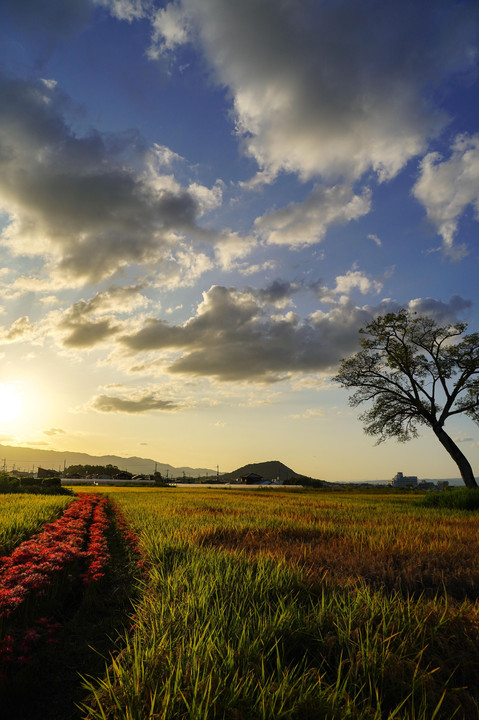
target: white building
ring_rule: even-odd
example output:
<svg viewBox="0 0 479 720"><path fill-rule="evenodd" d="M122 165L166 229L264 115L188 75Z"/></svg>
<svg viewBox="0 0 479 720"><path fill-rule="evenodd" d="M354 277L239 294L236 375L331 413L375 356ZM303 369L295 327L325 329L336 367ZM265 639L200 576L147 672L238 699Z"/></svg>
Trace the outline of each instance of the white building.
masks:
<svg viewBox="0 0 479 720"><path fill-rule="evenodd" d="M402 472L398 472L392 479L389 484L395 487L416 487L418 483L418 479L417 476L404 476Z"/></svg>

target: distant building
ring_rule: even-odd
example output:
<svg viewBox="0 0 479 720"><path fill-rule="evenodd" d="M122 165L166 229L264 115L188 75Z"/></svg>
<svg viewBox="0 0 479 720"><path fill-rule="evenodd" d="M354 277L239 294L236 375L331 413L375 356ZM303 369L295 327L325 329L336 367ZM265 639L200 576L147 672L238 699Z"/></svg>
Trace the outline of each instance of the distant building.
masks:
<svg viewBox="0 0 479 720"><path fill-rule="evenodd" d="M417 489L424 490L431 490L436 489L437 491L437 486L434 482L430 481L422 480L417 484Z"/></svg>
<svg viewBox="0 0 479 720"><path fill-rule="evenodd" d="M253 472L241 477L240 478L240 482L246 484L257 484L262 482L263 481L263 477Z"/></svg>
<svg viewBox="0 0 479 720"><path fill-rule="evenodd" d="M418 483L418 479L417 476L404 476L402 472L398 472L392 479L390 483L392 487L400 488L411 487L416 487Z"/></svg>
<svg viewBox="0 0 479 720"><path fill-rule="evenodd" d="M61 472L50 469L46 469L44 468L38 467L37 477L40 478L59 477L61 476Z"/></svg>

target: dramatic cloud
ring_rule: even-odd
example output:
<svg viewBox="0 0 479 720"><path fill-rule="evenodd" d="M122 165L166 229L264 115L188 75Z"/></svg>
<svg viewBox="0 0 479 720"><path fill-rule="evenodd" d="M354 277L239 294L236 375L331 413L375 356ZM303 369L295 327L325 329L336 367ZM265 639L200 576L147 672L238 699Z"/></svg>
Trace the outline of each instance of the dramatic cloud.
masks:
<svg viewBox="0 0 479 720"><path fill-rule="evenodd" d="M233 288L214 286L205 294L196 314L181 326L172 326L159 319L149 319L142 329L133 335L122 337L121 341L129 350L135 352L180 348L186 352L169 366L169 372L197 375L214 376L221 380L253 380L273 383L291 373L310 371L327 371L356 346L358 328L371 318L369 311L349 305L335 308L328 313L318 312L303 322L293 313L270 316L253 291L239 291Z"/></svg>
<svg viewBox="0 0 479 720"><path fill-rule="evenodd" d="M445 253L454 259L458 259L466 253L464 245L453 245L459 220L467 206L472 205L478 218L479 212L479 133L473 136L463 135L456 138L452 146L450 159L444 159L436 152L427 154L420 165L420 176L413 189L414 196L424 205L429 219L436 227L443 240Z"/></svg>
<svg viewBox="0 0 479 720"><path fill-rule="evenodd" d="M359 342L358 330L369 322L373 316L399 310L399 305L391 301L384 301L375 306L358 307L344 298L327 312L319 310L302 320L294 313L270 315L255 291L213 286L204 296L196 314L182 325L169 325L158 319L150 318L136 334L122 336L120 342L134 353L147 351L179 349L183 353L168 366L169 372L203 376L211 376L223 381L244 381L275 382L296 373L330 372L343 357L356 350ZM448 304L430 299L418 299L410 303L410 309L430 314L441 320L457 318L459 313L470 306L470 302L455 296ZM366 292L365 282L372 292L377 291L373 284L359 273L354 273L337 279L338 285L347 284Z"/></svg>
<svg viewBox="0 0 479 720"><path fill-rule="evenodd" d="M112 396L103 394L94 398L90 406L94 410L105 413L117 413L140 414L148 413L154 411L169 411L178 409L179 405L169 400L164 400L159 398L153 394L139 395L141 396L122 397Z"/></svg>
<svg viewBox="0 0 479 720"><path fill-rule="evenodd" d="M147 265L151 268L166 266L166 276L171 276L173 263L187 275L189 267L182 262L188 254L186 239L195 242L222 242L222 236L198 226L198 218L221 203L222 189L220 184L207 188L195 182L183 187L161 165L172 163L166 149L159 146L148 149L136 132L128 132L121 135L106 135L93 131L83 137L76 135L68 125L65 114L68 101L48 81L28 82L0 76L0 209L8 214L10 221L0 238L14 255L37 255L49 259L50 267L59 283L81 281L96 282L134 265Z"/></svg>
<svg viewBox="0 0 479 720"><path fill-rule="evenodd" d="M256 227L261 235L271 244L286 244L292 246L302 246L320 242L324 237L330 226L347 223L363 216L369 212L371 204L370 193L368 189L364 190L362 196L354 195L350 186L337 185L329 188L317 187L313 191L303 203L292 203L278 211L262 216L255 221Z"/></svg>
<svg viewBox="0 0 479 720"><path fill-rule="evenodd" d="M112 320L111 315L122 315L146 306L149 300L140 293L142 286L129 286L127 287L112 287L105 291L98 293L88 301L80 300L72 305L69 309L60 314L56 312L52 313L49 319L49 325L53 324L60 333L61 337L61 342L65 347L75 349L89 349L116 334L122 326Z"/></svg>
<svg viewBox="0 0 479 720"><path fill-rule="evenodd" d="M232 93L237 130L245 149L259 164L262 179L269 180L283 170L296 173L305 179L319 175L357 178L372 168L382 180L392 178L410 158L422 152L429 137L438 133L446 119L436 108L430 90L442 80L471 67L475 57L478 8L442 0L432 3L409 0L399 3L385 3L379 0L365 2L296 3L271 0L183 0L170 4L156 16L155 38L160 53L186 40L188 21L194 25L202 46L219 79ZM425 89L429 90L427 102L424 93Z"/></svg>
<svg viewBox="0 0 479 720"><path fill-rule="evenodd" d="M84 319L80 320L65 318L63 322L58 325L61 330L68 330L69 334L63 339L63 345L68 348L75 349L88 349L102 342L118 332L119 326L113 325L110 320L89 321Z"/></svg>

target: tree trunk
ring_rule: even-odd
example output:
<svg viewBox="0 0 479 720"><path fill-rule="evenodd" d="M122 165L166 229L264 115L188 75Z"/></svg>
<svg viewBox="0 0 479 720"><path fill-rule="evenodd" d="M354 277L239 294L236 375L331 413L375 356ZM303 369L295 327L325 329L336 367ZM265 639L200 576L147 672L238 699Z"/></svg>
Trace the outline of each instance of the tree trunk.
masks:
<svg viewBox="0 0 479 720"><path fill-rule="evenodd" d="M440 427L433 427L433 430L441 443L458 466L462 478L466 486L472 488L477 488L478 486L470 464L467 459L459 448L447 433Z"/></svg>

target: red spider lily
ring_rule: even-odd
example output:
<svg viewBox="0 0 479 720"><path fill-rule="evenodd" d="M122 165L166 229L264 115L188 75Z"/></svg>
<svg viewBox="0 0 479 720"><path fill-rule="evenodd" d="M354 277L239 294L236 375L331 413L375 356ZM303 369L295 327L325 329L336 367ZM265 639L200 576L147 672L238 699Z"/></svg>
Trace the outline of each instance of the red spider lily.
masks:
<svg viewBox="0 0 479 720"><path fill-rule="evenodd" d="M7 635L0 642L0 662L2 669L7 672L26 664L32 660L34 652L40 644L44 642L49 643L56 642L55 635L62 626L62 624L42 618L36 622L34 626L23 631L16 631L16 633ZM2 672L0 676L0 680L7 680L6 672Z"/></svg>
<svg viewBox="0 0 479 720"><path fill-rule="evenodd" d="M82 552L86 530L99 499L96 495L82 495L69 506L63 515L55 522L46 524L41 532L23 543L8 556L1 558L2 564L0 572L0 617L5 617L22 604L33 591L39 594L45 592L54 575L64 570L69 564L82 557Z"/></svg>
<svg viewBox="0 0 479 720"><path fill-rule="evenodd" d="M108 502L106 498L101 498L98 503L93 513L93 520L89 532L89 541L87 549L84 554L90 561L88 568L83 577L86 584L99 580L104 576L105 570L110 560L110 555L107 540L105 534L109 525L109 520L106 511Z"/></svg>
<svg viewBox="0 0 479 720"><path fill-rule="evenodd" d="M8 674L31 660L38 645L42 643L55 643L59 625L42 616L30 628L21 630L18 625L19 616L8 621L9 616L26 602L30 596L45 594L58 574L68 572L69 566L75 571L77 561L87 561L83 579L84 583L89 585L104 578L111 557L108 546L107 535L110 525L108 498L96 495L82 494L73 502L59 519L44 526L42 531L20 545L8 556L0 558L0 621L4 620L4 633L8 626L16 626L0 640L0 665ZM118 509L113 505L116 526L141 567L145 564L140 555L137 537L130 529ZM6 675L2 672L0 680Z"/></svg>

